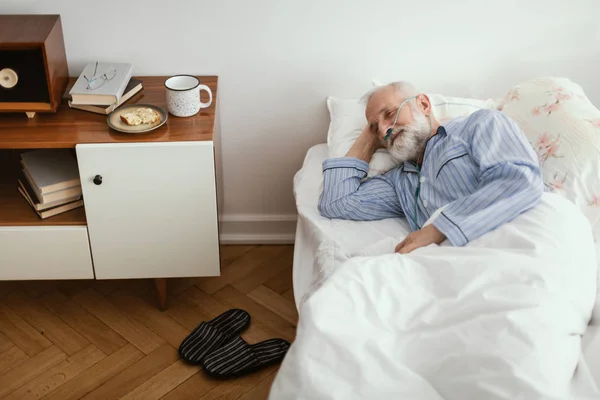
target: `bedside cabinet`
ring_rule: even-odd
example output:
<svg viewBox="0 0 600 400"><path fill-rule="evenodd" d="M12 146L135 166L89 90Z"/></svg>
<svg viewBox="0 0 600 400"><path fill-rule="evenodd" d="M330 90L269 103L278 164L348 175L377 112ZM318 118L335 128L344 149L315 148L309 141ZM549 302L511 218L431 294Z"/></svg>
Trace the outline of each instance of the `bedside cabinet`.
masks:
<svg viewBox="0 0 600 400"><path fill-rule="evenodd" d="M166 125L148 133L126 134L113 131L106 125L106 116L72 109L63 103L56 114L40 115L29 121L23 114L0 115L0 212L0 280L91 279L116 279L155 278L161 309L166 307L166 279L177 277L204 277L220 275L219 238L215 163L214 134L217 88L217 77L200 77L201 82L210 86L214 96L212 106L192 117L180 118L169 115ZM84 207L43 220L38 217L17 190L17 174L20 169L19 154L24 150L37 148L73 148L77 158L83 193ZM154 104L166 108L163 82L167 77L136 77L143 81L144 91L138 102Z"/></svg>

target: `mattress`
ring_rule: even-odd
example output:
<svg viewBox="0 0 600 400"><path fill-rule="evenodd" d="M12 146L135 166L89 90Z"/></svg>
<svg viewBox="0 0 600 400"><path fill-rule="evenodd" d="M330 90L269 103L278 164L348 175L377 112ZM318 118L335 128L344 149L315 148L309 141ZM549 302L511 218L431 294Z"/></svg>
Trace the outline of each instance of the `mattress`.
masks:
<svg viewBox="0 0 600 400"><path fill-rule="evenodd" d="M301 319L302 315L301 303L304 297L319 287L319 282L324 278L323 271L319 270L317 260L327 256L327 264L334 268L351 256L368 254L371 249L387 238L390 246L401 241L410 231L405 219L390 219L366 222L335 220L330 220L319 215L317 208L317 203L322 187L322 163L328 156L327 144L318 144L308 150L303 165L294 178L294 192L298 214L293 267L293 284L296 304ZM576 374L573 380L573 399L585 399L600 398L600 358L596 356L600 353L600 322L596 317L588 328L582 342L582 351ZM595 316L600 308L597 301Z"/></svg>

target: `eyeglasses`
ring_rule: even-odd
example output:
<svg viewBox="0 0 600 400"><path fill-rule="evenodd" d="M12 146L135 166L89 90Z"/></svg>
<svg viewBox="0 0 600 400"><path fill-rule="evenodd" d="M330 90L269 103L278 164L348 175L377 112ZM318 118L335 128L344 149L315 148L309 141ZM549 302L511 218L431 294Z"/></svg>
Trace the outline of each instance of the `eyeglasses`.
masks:
<svg viewBox="0 0 600 400"><path fill-rule="evenodd" d="M103 82L109 81L116 76L116 69L112 65L107 68L105 72L101 74L97 74L98 62L96 63L94 71L94 75L90 78L84 75L84 77L88 83L87 89L92 90L98 89L100 87L105 83Z"/></svg>

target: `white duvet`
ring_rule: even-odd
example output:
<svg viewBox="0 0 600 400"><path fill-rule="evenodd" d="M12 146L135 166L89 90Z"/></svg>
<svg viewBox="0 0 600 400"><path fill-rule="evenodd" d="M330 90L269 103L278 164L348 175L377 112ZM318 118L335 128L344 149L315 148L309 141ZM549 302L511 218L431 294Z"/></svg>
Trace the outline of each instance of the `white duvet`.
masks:
<svg viewBox="0 0 600 400"><path fill-rule="evenodd" d="M320 266L328 277L301 302L297 336L283 362L270 392L270 399L483 399L487 400L504 399L570 399L569 388L581 351L581 337L587 328L596 296L596 255L589 223L573 205L559 196L545 193L540 204L509 223L458 249L446 244L418 249L407 255L393 254L398 238L389 238L368 249L337 249L344 254L355 254L332 270L325 260Z"/></svg>

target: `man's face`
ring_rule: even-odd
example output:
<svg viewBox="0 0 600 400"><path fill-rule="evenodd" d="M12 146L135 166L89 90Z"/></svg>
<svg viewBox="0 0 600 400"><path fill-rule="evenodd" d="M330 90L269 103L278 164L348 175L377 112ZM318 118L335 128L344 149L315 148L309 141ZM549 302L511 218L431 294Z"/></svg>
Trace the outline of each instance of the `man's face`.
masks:
<svg viewBox="0 0 600 400"><path fill-rule="evenodd" d="M365 114L372 132L376 133L379 139L383 141L389 128L393 131L384 144L390 153L397 161L402 162L410 160L416 160L431 132L430 122L419 108L414 109L414 105L410 105L396 88L386 87L375 92L367 105ZM394 121L400 105L402 108L394 125ZM418 96L417 102L422 101Z"/></svg>
<svg viewBox="0 0 600 400"><path fill-rule="evenodd" d="M365 112L367 120L372 132L376 133L380 140L383 140L388 129L392 127L399 107L405 99L398 90L392 87L384 87L373 94L368 103ZM413 117L409 104L405 103L404 104L394 127L400 127L410 125L413 121ZM387 139L390 141L391 137Z"/></svg>

